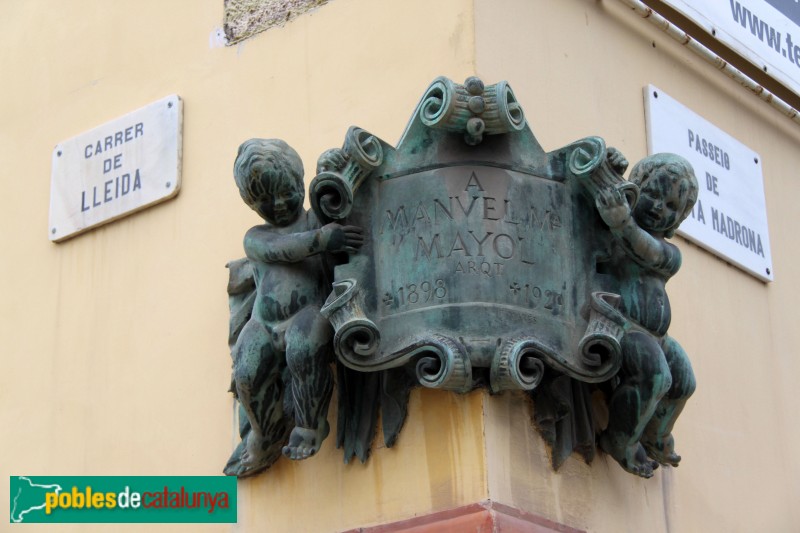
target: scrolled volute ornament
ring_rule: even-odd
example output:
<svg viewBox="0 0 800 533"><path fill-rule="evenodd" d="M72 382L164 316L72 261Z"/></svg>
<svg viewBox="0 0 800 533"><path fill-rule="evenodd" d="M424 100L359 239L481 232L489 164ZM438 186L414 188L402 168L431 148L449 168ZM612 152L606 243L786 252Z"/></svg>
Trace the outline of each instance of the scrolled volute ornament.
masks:
<svg viewBox="0 0 800 533"><path fill-rule="evenodd" d="M452 339L442 336L434 336L420 341L416 343L418 347L409 354L412 360L416 360L415 369L418 382L424 387L451 390L458 392L467 392L473 387L471 363L463 347Z"/></svg>
<svg viewBox="0 0 800 533"><path fill-rule="evenodd" d="M345 219L352 209L354 193L366 177L383 162L384 151L381 140L358 127L351 127L347 132L343 147L339 152L337 160L331 165L325 158L331 151L325 152L318 163L318 173L309 185L310 202L315 213L322 221L336 221Z"/></svg>
<svg viewBox="0 0 800 533"><path fill-rule="evenodd" d="M572 144L565 148L567 154L567 170L579 180L594 199L600 191L611 189L617 189L624 195L632 209L638 201L639 190L635 183L625 180L623 175L628 166L628 161L614 148L607 148L605 143L600 137L588 137Z"/></svg>
<svg viewBox="0 0 800 533"><path fill-rule="evenodd" d="M465 143L475 146L483 141L483 135L497 135L522 130L526 124L524 113L508 83L504 81L487 87L478 77L469 77L462 85L441 76L433 82L424 95L418 108L420 119L426 126L464 134Z"/></svg>
<svg viewBox="0 0 800 533"><path fill-rule="evenodd" d="M608 377L618 369L621 362L621 347L620 342L624 334L625 327L627 322L617 309L621 299L620 295L604 292L596 292L591 295L589 323L583 336L578 345L583 363L588 367L596 369L601 376Z"/></svg>
<svg viewBox="0 0 800 533"><path fill-rule="evenodd" d="M521 390L532 391L541 383L545 370L545 365L543 359L546 350L540 342L531 338L513 338L505 343L500 352L493 360L490 375L490 383L492 392L499 392L503 390Z"/></svg>
<svg viewBox="0 0 800 533"><path fill-rule="evenodd" d="M337 355L345 360L356 362L374 353L380 344L380 332L374 323L365 316L363 309L363 294L358 289L356 280L346 279L333 284L331 293L319 313L329 319L336 332L333 343Z"/></svg>

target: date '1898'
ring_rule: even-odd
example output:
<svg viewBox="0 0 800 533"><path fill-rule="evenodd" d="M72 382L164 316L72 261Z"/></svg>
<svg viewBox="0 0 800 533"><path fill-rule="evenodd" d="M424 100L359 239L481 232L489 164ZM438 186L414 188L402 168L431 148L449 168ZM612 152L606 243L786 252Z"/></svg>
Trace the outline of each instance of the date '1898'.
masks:
<svg viewBox="0 0 800 533"><path fill-rule="evenodd" d="M395 290L393 295L390 291L385 293L382 301L387 308L398 307L403 307L416 304L422 304L437 300L443 300L447 295L447 289L443 279L437 279L432 282L428 281L424 281L418 284L412 283L402 286Z"/></svg>

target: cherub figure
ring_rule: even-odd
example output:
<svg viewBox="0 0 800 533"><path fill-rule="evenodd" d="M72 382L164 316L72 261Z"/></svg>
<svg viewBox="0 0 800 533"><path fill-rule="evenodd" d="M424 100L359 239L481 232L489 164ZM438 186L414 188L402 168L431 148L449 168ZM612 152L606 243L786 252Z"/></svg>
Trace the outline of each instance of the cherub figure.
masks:
<svg viewBox="0 0 800 533"><path fill-rule="evenodd" d="M695 388L695 379L688 357L680 345L667 334L671 318L670 304L665 289L666 282L681 268L680 249L666 241L690 213L698 197L698 184L690 163L676 154L656 154L643 159L632 170L630 181L640 186L640 197L633 210L619 189L603 189L595 199L600 216L610 229L617 246L611 258L610 271L616 274L622 299L621 310L628 318L630 326L622 340L622 362L618 384L609 399L609 425L600 437L600 447L628 471L648 479L659 464L677 466L681 458L675 451L672 427ZM610 148L608 156L612 167L625 170L627 163L619 152Z"/></svg>
<svg viewBox="0 0 800 533"><path fill-rule="evenodd" d="M250 426L249 431L243 431L243 442L234 452L225 469L225 474L241 476L251 475L271 465L282 453L292 459L304 459L316 453L329 432L327 413L333 387L331 342L333 331L328 321L319 313L330 288L326 253L355 252L364 241L360 228L332 223L321 227L313 213L304 209L303 164L297 153L283 141L275 139L251 139L241 145L234 166L234 176L242 199L264 219L265 223L251 228L245 235L244 248L253 272L256 293L251 316L242 329L232 351L234 365L233 376L235 391ZM288 428L285 409L294 411L294 426L285 444ZM288 405L284 406L284 380L291 381Z"/></svg>

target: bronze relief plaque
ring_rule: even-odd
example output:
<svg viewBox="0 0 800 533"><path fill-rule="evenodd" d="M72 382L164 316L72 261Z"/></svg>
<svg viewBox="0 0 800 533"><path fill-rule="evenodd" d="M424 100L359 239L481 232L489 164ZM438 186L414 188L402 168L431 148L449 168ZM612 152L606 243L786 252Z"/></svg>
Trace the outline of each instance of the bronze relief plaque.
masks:
<svg viewBox="0 0 800 533"><path fill-rule="evenodd" d="M346 458L367 459L380 414L386 447L393 446L405 421L410 389L419 385L465 393L476 388L525 391L534 401L533 419L549 446L555 469L575 450L590 462L598 445L627 471L648 478L659 464L676 466L682 458L675 452L672 427L696 385L690 363L679 343L667 334L672 314L664 285L681 268L680 250L668 240L697 202L698 184L690 163L675 154L654 154L637 163L626 181L627 159L595 136L546 153L534 136L508 83L486 86L474 76L461 85L446 78L435 79L422 98L396 148L358 127L349 128L342 147L323 152L308 191L313 212L305 211L301 157L280 139L251 139L241 144L233 172L243 200L265 220L245 234L245 258L230 263L231 347L233 359L232 390L240 402L240 442L224 471L244 478L267 468L282 455L298 461L316 454L330 430L326 412L335 389L338 404L337 441ZM593 400L605 402L607 420L596 420Z"/></svg>
<svg viewBox="0 0 800 533"><path fill-rule="evenodd" d="M334 290L324 309L336 328L335 347L340 360L353 370L373 371L402 366L412 369L421 385L464 392L482 384L495 390L536 388L546 364L586 382L603 381L615 373L619 365L619 333L612 298L603 296L593 275L599 239L595 238L596 215L582 183L605 162L605 145L595 137L550 155L544 153L526 124L521 109L484 131L479 141L469 136L469 117L456 114L459 91L455 87L450 98L438 98L443 106L450 102L456 111L433 122L426 113L438 85L436 81L420 104L397 150L357 128L351 129L343 148L351 168L368 158L359 171L323 172L311 186L311 201L322 220L342 220L365 229L366 245L346 263L336 268ZM484 90L511 103L516 102L510 88L504 83L501 90ZM591 313L593 299L600 313ZM347 176L356 174L357 180L348 181Z"/></svg>

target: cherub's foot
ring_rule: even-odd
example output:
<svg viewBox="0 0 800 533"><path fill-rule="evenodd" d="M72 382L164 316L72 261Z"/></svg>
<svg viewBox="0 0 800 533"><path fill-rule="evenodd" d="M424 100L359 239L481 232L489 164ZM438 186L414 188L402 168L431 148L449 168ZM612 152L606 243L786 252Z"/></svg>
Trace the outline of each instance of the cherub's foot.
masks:
<svg viewBox="0 0 800 533"><path fill-rule="evenodd" d="M642 444L648 455L662 465L669 465L675 467L679 466L681 460L681 456L674 452L674 441L671 435L661 441L654 442L642 440Z"/></svg>
<svg viewBox="0 0 800 533"><path fill-rule="evenodd" d="M240 478L251 476L256 474L266 469L270 466L278 459L279 455L272 450L263 450L260 439L256 438L253 433L249 433L245 439L236 448L229 459L223 471L224 475L236 476Z"/></svg>
<svg viewBox="0 0 800 533"><path fill-rule="evenodd" d="M599 444L602 449L619 463L622 468L631 473L644 478L648 478L652 477L655 469L658 468L658 463L649 459L643 446L639 443L619 449L611 444L611 440L607 434L603 433L600 438Z"/></svg>
<svg viewBox="0 0 800 533"><path fill-rule="evenodd" d="M300 427L295 427L292 431L290 436L288 445L283 447L282 451L283 455L293 460L303 460L315 454L320 448L323 441L327 436L330 428L328 423L325 421L316 429L312 429Z"/></svg>

